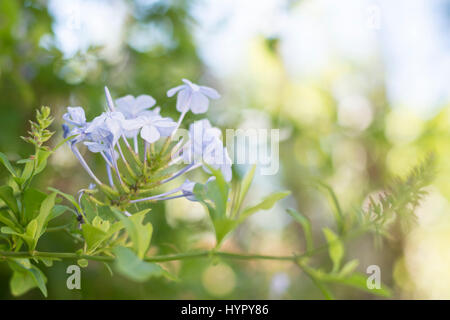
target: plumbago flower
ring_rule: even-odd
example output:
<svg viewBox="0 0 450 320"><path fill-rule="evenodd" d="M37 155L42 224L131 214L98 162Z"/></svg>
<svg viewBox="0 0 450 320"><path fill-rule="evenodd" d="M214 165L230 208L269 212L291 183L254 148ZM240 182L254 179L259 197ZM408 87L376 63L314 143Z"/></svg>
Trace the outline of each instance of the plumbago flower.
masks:
<svg viewBox="0 0 450 320"><path fill-rule="evenodd" d="M145 115L138 118L141 123L142 128L140 132L141 137L148 143L153 143L157 141L162 137L167 137L171 135L177 125L172 119L167 117L165 118L158 115Z"/></svg>
<svg viewBox="0 0 450 320"><path fill-rule="evenodd" d="M152 97L148 95L141 95L137 97L133 97L132 95L128 95L123 97L116 100L116 110L122 113L126 119L135 119L140 116L154 113L154 112L159 113L159 108L156 108L152 111L147 110L152 107L156 104L156 100Z"/></svg>
<svg viewBox="0 0 450 320"><path fill-rule="evenodd" d="M231 161L221 139L221 131L211 125L207 119L196 121L189 126L189 141L173 142L174 133L179 127L186 113L190 111L197 114L206 112L209 104L208 98L215 99L220 97L216 90L195 84L183 78L184 85L168 90L168 97L177 94L177 109L181 114L177 123L169 117L161 116L159 108L153 108L156 103L155 99L148 95L133 96L129 95L119 98L114 102L107 88L105 90L107 104L104 112L91 121L87 121L83 107L67 107L67 113L63 115L64 122L64 137L75 136L67 142L80 163L94 181L97 188L105 193L107 202L120 208L122 213L128 215L127 206L140 202L150 202L166 200L183 197L195 202L194 188L196 183L187 179L178 187L160 194L148 196L148 193L153 193L153 189L201 167L208 175L212 175L211 169L220 170L226 181L230 181L232 176ZM104 184L90 168L79 149L83 144L89 152L101 155L105 163L109 186ZM139 150L139 139L142 139L143 150ZM101 199L95 199L96 203L103 203ZM134 148L129 147L132 140ZM93 190L88 194L92 198ZM209 178L207 184L214 179Z"/></svg>
<svg viewBox="0 0 450 320"><path fill-rule="evenodd" d="M220 139L221 135L221 131L217 128L211 126L210 122L206 118L195 122L189 126L189 136L190 140L185 145L182 150L182 157L185 163L189 163L192 168L202 165L203 169L208 173L210 172L206 165L208 165L216 169L220 169L226 181L230 181L232 177L231 166L231 160L226 149Z"/></svg>
<svg viewBox="0 0 450 320"><path fill-rule="evenodd" d="M135 97L131 95L128 95L123 97L116 100L116 110L122 113L127 120L136 120L145 117L152 118L160 114L160 108L156 107L151 110L148 110L156 104L156 100L152 97L148 95L142 95ZM134 130L129 128L124 128L124 133L127 138L132 138L134 143L134 151L138 154L138 143L137 136L139 132L139 129Z"/></svg>
<svg viewBox="0 0 450 320"><path fill-rule="evenodd" d="M204 113L208 110L209 103L209 99L219 99L220 96L216 90L205 86L201 86L197 85L186 79L181 80L186 84L175 87L171 89L167 92L167 96L171 97L177 93L178 93L177 102L176 107L179 112L184 113L190 110L195 114L199 114Z"/></svg>

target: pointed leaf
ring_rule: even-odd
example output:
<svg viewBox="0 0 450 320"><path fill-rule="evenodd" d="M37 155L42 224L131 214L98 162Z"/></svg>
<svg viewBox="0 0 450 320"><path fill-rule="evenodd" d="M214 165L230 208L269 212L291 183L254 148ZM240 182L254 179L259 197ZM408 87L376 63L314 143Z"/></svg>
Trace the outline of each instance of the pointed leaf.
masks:
<svg viewBox="0 0 450 320"><path fill-rule="evenodd" d="M369 293L385 297L390 297L392 294L391 289L386 286L387 285L382 284L380 289L375 288L370 290L367 286L367 276L363 274L359 273L355 273L347 277L341 277L334 275L327 275L322 279L327 282L331 282L345 285L353 287Z"/></svg>
<svg viewBox="0 0 450 320"><path fill-rule="evenodd" d="M23 202L25 217L27 222L30 221L35 218L38 214L40 206L42 202L47 196L46 194L36 189L31 188L24 190Z"/></svg>
<svg viewBox="0 0 450 320"><path fill-rule="evenodd" d="M69 194L63 192L57 189L50 187L49 186L48 190L52 191L63 197L70 202L77 208L78 212L82 212L82 211L79 205L73 196Z"/></svg>
<svg viewBox="0 0 450 320"><path fill-rule="evenodd" d="M4 153L0 152L0 161L5 167L13 176L13 177L17 177L17 174L15 170Z"/></svg>
<svg viewBox="0 0 450 320"><path fill-rule="evenodd" d="M324 228L323 231L327 241L329 247L328 248L329 255L333 263L333 267L332 272L336 272L339 270L342 259L344 255L344 247L342 242L338 236L331 230L328 228Z"/></svg>
<svg viewBox="0 0 450 320"><path fill-rule="evenodd" d="M240 214L238 219L240 224L240 222L241 222L251 215L258 211L271 209L275 204L275 203L289 195L290 195L290 191L281 191L283 192L278 192L271 194L267 196L258 204L254 206L244 209L242 213Z"/></svg>
<svg viewBox="0 0 450 320"><path fill-rule="evenodd" d="M342 268L339 273L339 276L344 277L348 276L349 275L356 269L359 264L359 262L357 259L353 259L345 264Z"/></svg>
<svg viewBox="0 0 450 320"><path fill-rule="evenodd" d="M10 282L11 290L14 295L20 295L25 293L29 290L35 287L39 288L45 297L47 297L47 289L45 284L47 280L45 276L39 268L33 265L26 259L14 259L14 261L10 261L8 262L11 267L14 271L13 277ZM35 283L32 286L32 280Z"/></svg>
<svg viewBox="0 0 450 320"><path fill-rule="evenodd" d="M141 260L131 249L123 247L117 247L113 250L116 257L115 267L118 272L132 280L139 282L143 282L153 277L157 277L164 276L168 277L169 279L173 279L173 276L156 263L146 262Z"/></svg>
<svg viewBox="0 0 450 320"><path fill-rule="evenodd" d="M311 251L314 249L311 224L309 219L298 211L291 209L287 209L288 214L296 221L301 225L304 233L306 243L306 247L307 251Z"/></svg>
<svg viewBox="0 0 450 320"><path fill-rule="evenodd" d="M256 165L253 165L252 167L246 174L242 180L240 188L240 191L238 201L236 205L236 211L239 212L239 211L244 199L247 194L253 180L256 167Z"/></svg>
<svg viewBox="0 0 450 320"><path fill-rule="evenodd" d="M143 224L144 217L151 209L147 209L136 213L129 217L124 216L121 212L116 209L113 209L117 216L123 223L133 243L133 247L138 257L142 259L147 251L151 240L153 228L151 223Z"/></svg>
<svg viewBox="0 0 450 320"><path fill-rule="evenodd" d="M17 201L15 197L14 196L13 190L10 186L4 185L0 187L0 199L2 199L11 210L18 216L19 212Z"/></svg>
<svg viewBox="0 0 450 320"><path fill-rule="evenodd" d="M37 286L34 279L31 274L32 273L24 272L14 272L12 277L10 281L10 286L11 292L13 296L19 296L27 292L31 289Z"/></svg>

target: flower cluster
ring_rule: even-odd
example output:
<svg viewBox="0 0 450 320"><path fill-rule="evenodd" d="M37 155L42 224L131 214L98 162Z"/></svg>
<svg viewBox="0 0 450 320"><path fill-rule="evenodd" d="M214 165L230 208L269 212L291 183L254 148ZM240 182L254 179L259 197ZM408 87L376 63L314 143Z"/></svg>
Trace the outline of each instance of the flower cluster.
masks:
<svg viewBox="0 0 450 320"><path fill-rule="evenodd" d="M106 195L127 203L164 200L182 197L195 201L193 190L195 183L186 179L181 186L159 195L143 196L152 189L197 168L201 168L210 175L210 168L220 170L226 180L230 181L232 176L231 161L221 139L221 131L211 125L207 119L199 120L190 124L186 139L174 141L175 133L179 128L187 112L191 111L197 115L208 111L209 99L218 99L220 96L216 90L208 87L197 85L183 78L184 84L167 91L168 98L177 94L176 109L181 113L178 121L162 116L154 98L148 95L142 95L135 97L128 95L113 101L108 89L105 87L107 107L103 113L88 122L83 107L69 107L63 116L64 122L63 127L64 135L75 156L89 175ZM84 145L91 152L100 154L104 160L109 182L109 187L102 183L86 162L79 150L79 145ZM157 144L161 139L165 140L163 144Z"/></svg>

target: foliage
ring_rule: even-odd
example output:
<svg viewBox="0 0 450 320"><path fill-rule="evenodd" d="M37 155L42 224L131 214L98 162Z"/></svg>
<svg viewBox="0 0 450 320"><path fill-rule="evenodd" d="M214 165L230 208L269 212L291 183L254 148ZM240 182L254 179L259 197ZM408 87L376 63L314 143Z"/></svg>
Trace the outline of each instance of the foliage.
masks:
<svg viewBox="0 0 450 320"><path fill-rule="evenodd" d="M101 47L93 47L67 57L58 45L54 31L58 23L48 7L49 1L0 1L0 152L0 180L0 227L22 235L0 233L0 284L0 296L5 297L24 295L28 298L39 298L41 290L29 290L38 287L44 292L47 283L50 298L167 298L215 298L202 284L202 273L211 263L223 258L231 266L241 285L225 298L243 299L268 297L274 272L287 271L292 285L283 298L315 298L315 293L294 269L274 264L266 268L264 262L245 264L218 250L197 251L209 246L209 232L213 231L216 237L214 245L222 245L228 250L245 251L258 247L274 234L242 218L246 204L258 203L255 193L263 197L269 184L281 184L293 194L286 203L299 209L288 211L304 232L298 232L293 221L276 234L283 240L273 243L273 253L300 252L304 273L312 270L313 280L328 297L356 297L340 283L352 281L329 273L335 268L341 274L352 276L351 270L364 270L364 259L357 268L354 260L366 246L366 238L347 247L345 241L367 233L398 239L397 222L406 231L414 220L415 205L410 199L421 197L433 171L427 167L413 179L396 179L389 185L390 177L412 166L416 159L434 150L440 173L433 182L434 191L449 199L450 193L449 183L449 111L447 107L417 128L408 124L409 105L403 111L389 101L384 71L390 66L354 64L350 59L335 59L325 72L299 78L293 74L280 49L286 47L283 37L266 39L259 35L250 41L252 48L248 61L227 79L216 77L228 95L226 108L214 109L216 123L224 127L239 127L249 112L266 117L274 127L287 134L280 143L280 173L276 179L252 187L249 201L244 201L253 173L243 180L227 183L229 198L225 212L217 214L223 194L208 200L203 183L196 186L204 200L212 226L204 220L196 221L176 217L178 205L158 203L129 205L130 212L135 213L152 208L135 228L152 229L149 249L138 265L181 259L180 265L167 263L160 266L183 280L175 285L153 276L136 291L134 282L111 282L108 272L96 267L99 260L127 277L136 271L124 272L116 264L117 248L127 248L136 258L140 247L131 238L133 226L127 228L115 211L132 199L126 192L119 195L85 188L79 203L77 191L88 180L60 149L50 161L44 174L36 174L47 165L47 141L38 148L34 143L17 143L38 105L51 105L58 127L62 105L91 105L85 112L89 117L103 109L104 101L101 92L107 78L112 94L141 93L151 88L166 115L176 114L174 108L166 108L164 89L183 76L193 79L215 80L215 72L204 65L198 55L204 49L196 46L191 30L195 22L190 13L192 2L184 1L168 4L164 2L126 1L128 13L119 45L119 54L107 57ZM138 49L128 41L132 32L148 25L170 25L164 32L172 45ZM56 259L74 260L85 267L82 293L67 290L64 285L55 284L65 263L56 263L48 270ZM370 124L362 130L358 117L341 114L342 97L356 96L364 99L370 108ZM37 239L38 218L42 204L52 193L57 193L48 224L42 227L42 235ZM328 244L325 234L338 236L344 249L342 254L325 255ZM391 266L402 251L403 241L395 242L395 254L371 252L371 260L383 255L383 262ZM103 172L103 163L94 159L90 164L94 172ZM393 127L408 139L399 141L391 136ZM151 180L172 173L173 168L160 170ZM319 196L307 186L312 182L326 197ZM335 222L331 226L327 214L330 207ZM355 277L361 290L365 289L362 277ZM370 198L369 203L359 208L364 198ZM28 244L42 251L29 252ZM401 116L392 122L393 110ZM292 262L298 255L283 257ZM297 241L297 235L304 235L305 241ZM187 115L186 120L197 119L195 115ZM59 258L51 255L67 251ZM340 261L339 267L334 267L333 261ZM122 173L129 169L120 164ZM10 279L10 290L5 287ZM35 162L35 153L41 161Z"/></svg>
<svg viewBox="0 0 450 320"><path fill-rule="evenodd" d="M16 162L21 168L14 168L5 155L0 153L3 165L7 168L12 178L11 185L4 185L0 187L0 198L6 205L0 208L0 221L2 225L0 232L4 235L2 248L15 252L19 251L26 245L29 252L34 252L39 240L46 231L48 223L69 209L65 206L55 205L56 193L48 195L31 187L31 182L34 177L43 171L47 163L47 159L61 144L52 149L43 144L54 134L47 129L53 120L50 116L50 108L43 107L35 113L37 122L31 122L31 130L28 137L22 138L27 142L33 144L36 152L27 159L22 159ZM14 272L11 281L11 292L16 295L22 294L32 288L37 286L46 297L47 293L45 286L46 279L42 272L32 261L36 263L41 262L45 264L51 264L51 260L43 260L35 257L30 259L20 259L8 260L8 263Z"/></svg>
<svg viewBox="0 0 450 320"><path fill-rule="evenodd" d="M76 213L68 230L75 237L83 237L83 246L74 255L80 266L86 267L89 259L112 258L117 271L131 280L142 282L154 277L164 276L172 281L178 279L155 262L147 261L153 230L152 223L143 221L151 209L145 209L128 216L123 215L120 203L105 205L98 200L92 201L94 195L90 193L79 204L72 196L56 190L48 195L30 187L30 180L44 169L47 157L55 151L61 144L52 149L44 144L52 134L47 128L52 121L48 108L43 107L37 114L37 123L32 122L30 136L23 139L35 145L36 151L34 155L16 163L23 166L21 170L14 167L2 153L2 162L11 174L13 185L1 186L0 197L5 205L0 209L2 244L0 254L13 271L10 283L12 295L20 295L35 287L39 288L43 295L47 297L46 278L39 265L52 266L53 261L65 257L56 253L46 257L40 255L36 249L39 240L47 231L49 222L65 212ZM301 226L304 232L307 250L303 254L292 256L292 260L309 276L327 298L334 298L328 285L339 284L356 288L383 296L390 296L392 291L384 285L379 289L371 290L367 288L365 275L355 271L358 265L358 259L343 263L345 256L345 240L359 234L374 231L387 235L388 221L397 220L401 221L414 214L414 209L425 194L423 188L429 184L433 176L434 158L430 157L403 179L395 179L388 191L380 196L379 205L372 197L367 209L362 211L362 219L356 221L352 215L339 215L336 223L351 226L337 233L329 228L322 228L326 244L316 248L312 237L311 224L307 217L292 209L287 211ZM233 189L224 178L221 171L208 166L215 179L205 184L195 184L194 194L209 213L216 235L216 248L209 253L213 257L226 236L235 229L249 216L261 210L268 210L278 201L287 196L290 192L278 192L264 198L260 203L243 209L242 205L253 180L254 166ZM326 248L333 267L327 273L322 267L316 268L311 265L312 257L321 253ZM73 205L74 209L56 203L58 195ZM332 197L336 207L340 206L336 197ZM23 256L15 258L20 252ZM75 228L81 222L81 228ZM179 259L175 256L167 259Z"/></svg>
<svg viewBox="0 0 450 320"><path fill-rule="evenodd" d="M390 226L396 222L404 225L414 219L415 215L414 211L427 192L424 188L430 184L435 175L435 158L431 155L411 171L406 178L395 178L387 191L379 195L379 203L377 203L371 195L367 208L359 209L353 214L344 214L335 216L337 226L344 225L349 226L338 233L326 227L322 229L327 244L319 248L314 246L311 230L311 223L307 217L292 209L288 209L288 213L301 225L305 238L307 251L297 261L298 266L311 278L327 299L332 299L333 295L327 285L335 283L353 287L382 296L389 297L393 293L384 283L380 289L369 289L366 283L367 279L365 275L355 271L359 263L357 259L351 260L342 265L345 254L345 240L368 233L373 233L377 235L390 236ZM331 270L327 272L320 268L311 267L309 263L312 257L320 253L324 249L328 249L328 254L332 264ZM332 200L336 208L340 207L337 197L333 196ZM328 186L325 191L335 194Z"/></svg>

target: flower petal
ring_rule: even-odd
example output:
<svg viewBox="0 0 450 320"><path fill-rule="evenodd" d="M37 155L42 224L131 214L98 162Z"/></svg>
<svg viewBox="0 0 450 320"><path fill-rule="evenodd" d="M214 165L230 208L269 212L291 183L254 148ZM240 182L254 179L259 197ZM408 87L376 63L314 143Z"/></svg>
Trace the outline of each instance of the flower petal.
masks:
<svg viewBox="0 0 450 320"><path fill-rule="evenodd" d="M186 88L182 90L178 93L177 100L176 109L180 112L184 112L188 111L191 104L192 92L190 89Z"/></svg>
<svg viewBox="0 0 450 320"><path fill-rule="evenodd" d="M206 96L212 99L219 99L221 97L219 93L214 89L209 87L204 86L200 86L200 92L204 94Z"/></svg>
<svg viewBox="0 0 450 320"><path fill-rule="evenodd" d="M191 107L191 111L195 114L198 114L207 112L209 104L209 100L202 93L198 92L194 92L192 95Z"/></svg>
<svg viewBox="0 0 450 320"><path fill-rule="evenodd" d="M91 142L87 141L83 143L88 147L88 149L92 152L96 153L98 152L102 152L106 150L107 150L107 146L103 144L96 142Z"/></svg>
<svg viewBox="0 0 450 320"><path fill-rule="evenodd" d="M185 87L187 86L185 85L179 85L179 86L172 88L167 91L167 95L168 97L172 97L174 95L179 91Z"/></svg>
<svg viewBox="0 0 450 320"><path fill-rule="evenodd" d="M155 122L155 126L156 126L161 135L161 136L165 137L170 136L177 125L177 123L173 121L169 118L164 118Z"/></svg>
<svg viewBox="0 0 450 320"><path fill-rule="evenodd" d="M63 118L67 123L78 126L82 126L86 123L86 119L84 110L82 107L76 106L78 107L69 107L67 108L68 112L63 115Z"/></svg>
<svg viewBox="0 0 450 320"><path fill-rule="evenodd" d="M126 95L126 96L116 99L115 102L117 111L121 112L122 113L127 117L131 115L132 114L133 106L135 103L135 98L131 95Z"/></svg>
<svg viewBox="0 0 450 320"><path fill-rule="evenodd" d="M149 143L152 143L156 141L160 138L160 134L156 127L155 127L152 125L147 125L143 127L141 131L141 137L146 141Z"/></svg>
<svg viewBox="0 0 450 320"><path fill-rule="evenodd" d="M156 100L152 97L148 95L141 95L136 98L134 108L137 112L145 110L149 108L150 108L156 104Z"/></svg>

